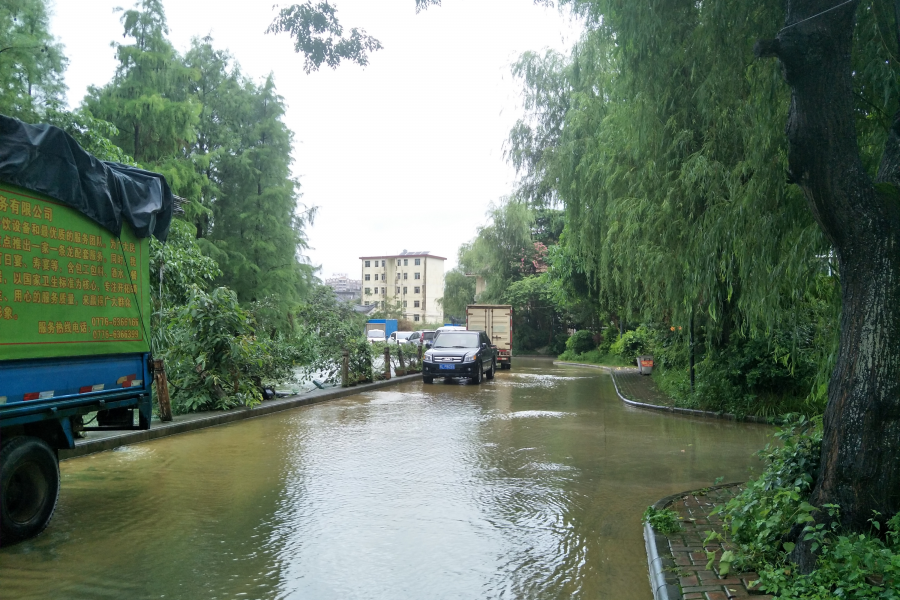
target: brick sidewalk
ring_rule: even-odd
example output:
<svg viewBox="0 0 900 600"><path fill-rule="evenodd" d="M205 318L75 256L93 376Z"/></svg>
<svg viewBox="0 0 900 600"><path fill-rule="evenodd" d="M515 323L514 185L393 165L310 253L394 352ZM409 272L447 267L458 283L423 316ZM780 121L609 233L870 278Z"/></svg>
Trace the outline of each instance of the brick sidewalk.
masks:
<svg viewBox="0 0 900 600"><path fill-rule="evenodd" d="M671 407L675 405L673 400L659 390L651 377L639 374L636 367L614 368L612 373L621 394L632 401L662 406L667 406Z"/></svg>
<svg viewBox="0 0 900 600"><path fill-rule="evenodd" d="M668 541L669 557L675 564L666 571L672 571L681 590L681 600L725 600L750 596L755 600L771 600L774 596L762 594L751 587L750 583L759 577L753 572L728 574L727 578L720 578L716 571L706 569L707 560L706 551L716 551L716 561L713 568L717 567L719 558L724 550L729 549L727 544L717 543L703 544L710 530L722 533L722 522L719 515L709 515L715 506L723 504L741 491L742 486L738 485L688 493L674 500L668 507L676 511L682 518L683 532L665 535ZM665 548L657 548L662 555ZM666 580L673 579L667 574Z"/></svg>

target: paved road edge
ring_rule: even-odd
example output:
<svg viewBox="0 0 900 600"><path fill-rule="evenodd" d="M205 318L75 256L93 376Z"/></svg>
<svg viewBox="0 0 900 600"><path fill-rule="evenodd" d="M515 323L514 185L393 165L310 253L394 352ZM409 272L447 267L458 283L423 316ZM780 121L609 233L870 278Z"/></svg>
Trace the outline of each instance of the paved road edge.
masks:
<svg viewBox="0 0 900 600"><path fill-rule="evenodd" d="M414 380L421 377L418 373L346 388L334 388L326 390L315 390L302 396L294 396L265 402L252 408L238 408L226 411L219 411L186 415L184 419L166 423L155 422L149 430L131 431L97 439L76 440L76 447L71 450L59 450L59 459L64 460L115 449L119 447L143 442L215 426L267 415L283 411L341 398Z"/></svg>
<svg viewBox="0 0 900 600"><path fill-rule="evenodd" d="M679 583L667 535L657 533L648 521L643 526L643 533L648 561L648 573L654 600L683 600L684 596ZM680 498L697 493L699 490L689 490L664 497L652 505L655 510L663 510ZM703 489L707 491L741 485L742 481L710 486Z"/></svg>

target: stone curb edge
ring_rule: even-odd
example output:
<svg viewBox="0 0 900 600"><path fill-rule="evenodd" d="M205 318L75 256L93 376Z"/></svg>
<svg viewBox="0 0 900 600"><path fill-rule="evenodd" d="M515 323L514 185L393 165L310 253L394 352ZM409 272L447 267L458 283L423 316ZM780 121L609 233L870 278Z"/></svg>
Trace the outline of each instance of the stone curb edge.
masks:
<svg viewBox="0 0 900 600"><path fill-rule="evenodd" d="M676 566L671 554L666 536L655 531L649 522L644 523L643 533L648 562L648 573L654 600L682 600L683 596L674 567ZM695 494L698 490L691 490L670 495L662 498L651 506L657 510L662 510L684 496ZM715 485L700 489L707 491L739 485L743 482L729 483Z"/></svg>
<svg viewBox="0 0 900 600"><path fill-rule="evenodd" d="M240 408L219 412L210 416L172 424L160 424L148 430L126 432L122 434L96 440L87 440L81 443L76 442L76 447L72 450L59 450L59 460L75 458L124 446L157 439L214 426L230 423L336 399L413 380L421 376L416 373L386 380L344 388L336 388L332 391L308 397L294 396L266 402L252 408Z"/></svg>
<svg viewBox="0 0 900 600"><path fill-rule="evenodd" d="M598 368L606 371L610 374L613 381L616 392L620 399L627 404L643 409L661 411L696 416L741 422L749 422L763 424L779 424L781 419L772 419L751 415L745 416L740 418L733 414L727 413L722 413L677 407L671 407L639 402L628 399L620 392L615 376L615 368L601 365L593 365L581 363L565 362L554 361L554 364Z"/></svg>

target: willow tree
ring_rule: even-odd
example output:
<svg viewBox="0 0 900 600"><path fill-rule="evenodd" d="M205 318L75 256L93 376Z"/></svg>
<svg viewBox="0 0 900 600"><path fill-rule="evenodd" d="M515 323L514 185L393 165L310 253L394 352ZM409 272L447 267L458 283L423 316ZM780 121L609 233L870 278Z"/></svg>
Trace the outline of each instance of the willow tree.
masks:
<svg viewBox="0 0 900 600"><path fill-rule="evenodd" d="M859 58L861 38L873 32L859 29L872 21L880 14L890 16L887 3L867 3L860 17L858 0L836 4L833 0L789 0L784 27L774 37L756 44L757 56L778 58L792 94L787 124L789 179L802 189L812 214L832 245L840 268L842 304L839 353L830 384L824 423L821 469L812 494L813 505L840 504L842 523L851 530L864 531L876 511L886 517L900 512L900 186L900 110L896 111L888 129L879 167L873 179L862 158L857 127L859 115ZM896 81L899 45L891 44L880 62ZM808 549L801 544L796 556L809 568ZM900 23L894 23L888 40L900 42Z"/></svg>
<svg viewBox="0 0 900 600"><path fill-rule="evenodd" d="M839 503L843 525L850 530L867 530L875 510L887 517L900 510L900 368L900 190L900 116L889 117L898 107L898 37L892 7L885 1L835 3L831 0L789 0L785 17L781 2L631 2L611 0L573 3L587 15L593 27L574 54L565 79L571 100L554 147L528 166L553 181L568 210L570 229L596 281L616 288L627 301L641 300L658 308L702 309L712 324L730 310L735 323L764 332L787 318L830 254L837 267L841 296L840 341L828 393L821 469L812 497L814 504ZM773 36L756 46L758 55L779 57L780 64L754 60L754 41ZM808 558L808 547L798 543L797 559ZM543 123L554 123L554 116L539 115ZM791 90L780 83L782 70ZM786 120L788 136L778 130Z"/></svg>

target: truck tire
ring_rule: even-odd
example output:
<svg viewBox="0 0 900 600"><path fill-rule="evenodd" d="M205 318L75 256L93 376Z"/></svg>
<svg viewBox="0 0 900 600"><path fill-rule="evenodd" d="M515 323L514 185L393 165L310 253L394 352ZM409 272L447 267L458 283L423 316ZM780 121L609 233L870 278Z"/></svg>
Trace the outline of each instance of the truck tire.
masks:
<svg viewBox="0 0 900 600"><path fill-rule="evenodd" d="M423 375L423 383L428 384L433 384L434 378L433 376L425 375Z"/></svg>
<svg viewBox="0 0 900 600"><path fill-rule="evenodd" d="M55 509L59 493L59 471L56 453L47 443L37 437L19 436L6 443L0 451L0 545L7 546L37 535L46 528Z"/></svg>

